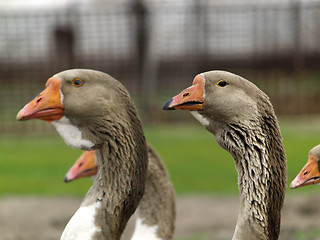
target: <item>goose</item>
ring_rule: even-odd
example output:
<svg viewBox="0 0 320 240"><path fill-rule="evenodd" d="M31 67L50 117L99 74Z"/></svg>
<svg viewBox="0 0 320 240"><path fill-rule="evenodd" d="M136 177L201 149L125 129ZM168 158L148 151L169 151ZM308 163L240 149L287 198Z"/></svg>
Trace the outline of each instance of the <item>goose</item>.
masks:
<svg viewBox="0 0 320 240"><path fill-rule="evenodd" d="M320 183L320 144L310 150L308 156L308 161L298 174L295 179L291 182L290 187L291 189L305 186L313 184L315 184L319 185Z"/></svg>
<svg viewBox="0 0 320 240"><path fill-rule="evenodd" d="M172 185L169 179L169 175L163 162L152 146L148 144L148 156L149 160L147 178L145 188L145 192L137 209L138 217L136 221L135 229L131 239L134 240L169 240L173 239L175 217L176 213L175 202L175 193ZM94 151L84 151L83 153L69 170L65 177L65 183L83 177L90 176L94 179L97 172L97 167L95 160Z"/></svg>
<svg viewBox="0 0 320 240"><path fill-rule="evenodd" d="M95 159L95 152L96 151L92 150L90 151L83 151L82 155L78 158L72 166L67 173L64 178L64 182L68 183L76 179L78 179L84 177L91 177L94 182L98 170L97 165Z"/></svg>
<svg viewBox="0 0 320 240"><path fill-rule="evenodd" d="M141 122L132 99L123 85L118 81L109 75L99 71L87 69L69 69L56 74L47 80L45 89L34 99L21 109L17 115L17 120L39 119L51 122L68 146L78 149L87 150L96 150L96 156L98 167L97 176L92 186L87 193L79 208L67 224L61 236L61 240L85 239L90 240L106 239L111 240L119 240L129 219L136 209L144 193L148 165L147 146Z"/></svg>
<svg viewBox="0 0 320 240"><path fill-rule="evenodd" d="M266 94L251 82L237 75L224 71L209 71L197 75L193 81L193 85L167 101L163 106L163 110L172 110L176 109L187 110L210 132L214 135L218 144L232 155L238 175L238 183L240 195L240 208L232 240L274 240L279 238L281 211L283 204L286 185L286 158L281 135L273 107Z"/></svg>

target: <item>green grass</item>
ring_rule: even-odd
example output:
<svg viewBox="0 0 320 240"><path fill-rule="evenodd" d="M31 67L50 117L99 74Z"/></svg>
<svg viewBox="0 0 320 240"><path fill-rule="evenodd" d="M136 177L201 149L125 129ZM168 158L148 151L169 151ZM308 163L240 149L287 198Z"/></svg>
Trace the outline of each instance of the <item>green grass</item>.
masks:
<svg viewBox="0 0 320 240"><path fill-rule="evenodd" d="M184 125L171 124L147 126L145 131L148 142L152 144L164 160L169 170L172 181L178 194L188 194L192 193L201 194L238 194L237 183L237 173L235 169L233 160L229 153L220 148L216 142L213 135L208 132L199 124L195 122ZM81 179L67 184L63 182L64 175L82 151L68 148L58 134L50 136L36 136L0 137L0 195L14 194L23 195L29 194L58 195L84 195L92 183L90 179ZM320 143L320 117L315 117L281 118L280 123L288 160L288 185L306 162L308 151L314 146ZM288 189L288 193L312 192L319 190L315 185L300 189L292 190Z"/></svg>
<svg viewBox="0 0 320 240"><path fill-rule="evenodd" d="M236 185L237 177L232 157L225 151L218 146L212 134L206 131L203 127L196 123L195 125L159 126L145 129L148 142L152 144L157 150L160 155L164 160L169 169L171 178L178 193L209 193L213 192L218 193L232 193L238 190Z"/></svg>
<svg viewBox="0 0 320 240"><path fill-rule="evenodd" d="M19 138L15 137L0 138L0 150L1 154L0 163L0 194L75 194L84 194L91 184L90 179L81 179L69 184L63 182L64 176L75 160L82 152L68 148L59 136L56 135L52 137L28 137L24 136Z"/></svg>
<svg viewBox="0 0 320 240"><path fill-rule="evenodd" d="M318 239L320 235L320 228L316 228L318 229L310 229L310 231L301 231L297 233L297 238L298 240L313 239Z"/></svg>

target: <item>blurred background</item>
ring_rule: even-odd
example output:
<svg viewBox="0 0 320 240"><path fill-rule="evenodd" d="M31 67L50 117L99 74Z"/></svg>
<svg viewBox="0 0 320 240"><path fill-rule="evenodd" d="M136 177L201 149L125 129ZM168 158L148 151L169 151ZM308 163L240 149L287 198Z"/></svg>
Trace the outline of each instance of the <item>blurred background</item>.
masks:
<svg viewBox="0 0 320 240"><path fill-rule="evenodd" d="M14 119L19 110L42 90L47 79L55 73L71 68L89 68L103 71L113 76L125 85L134 99L144 124L147 140L156 148L168 167L179 201L188 201L189 197L205 200L210 204L194 204L209 208L219 208L217 198L227 198L232 206L238 195L237 176L231 156L219 147L212 136L186 112L163 112L162 106L166 100L191 84L194 76L201 72L212 70L228 70L249 79L270 96L280 123L288 160L288 185L306 162L308 151L320 142L320 0L272 0L268 1L240 0L93 0L0 0L0 215L13 219L12 225L2 218L1 240L21 239L21 235L9 228L16 222L17 208L22 213L19 199L30 204L23 205L25 209L40 207L34 196L55 206L59 212L63 203L52 202L52 199L75 198L76 203L71 203L75 210L91 184L91 179L82 179L69 184L63 184L63 176L82 152L68 148L50 124L37 120L18 122ZM313 203L320 200L320 190L315 185L300 189L287 191L288 211L300 213L298 222L293 220L284 226L281 239L320 239L320 227L313 224L320 218L320 207ZM235 225L237 208L227 216L233 216L221 234L218 229L224 228L214 223L214 216L208 220L208 227L191 228L192 223L183 230L177 227L177 239L230 239ZM64 218L50 221L58 237L65 223L73 213L68 213ZM58 239L43 236L36 230L30 232L30 239ZM38 229L35 224L27 229ZM27 225L21 223L20 228Z"/></svg>

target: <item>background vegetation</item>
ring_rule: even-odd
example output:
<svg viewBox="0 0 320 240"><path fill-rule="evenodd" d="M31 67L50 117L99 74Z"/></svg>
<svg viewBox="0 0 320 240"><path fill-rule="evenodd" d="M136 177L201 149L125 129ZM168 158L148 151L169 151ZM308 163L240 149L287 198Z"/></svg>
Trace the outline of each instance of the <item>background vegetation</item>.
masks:
<svg viewBox="0 0 320 240"><path fill-rule="evenodd" d="M212 134L208 133L202 126L195 121L185 124L177 123L146 126L145 131L148 142L153 145L164 160L169 170L173 183L178 194L214 194L218 195L227 194L238 194L237 181L237 175L232 157L225 151L218 146ZM64 175L82 152L78 150L70 149L57 133L51 135L0 136L0 195L28 195L32 194L43 195L75 195L82 196L86 193L92 182L89 178L78 180L68 184L63 183ZM316 116L284 118L279 119L288 161L288 186L306 162L308 153L311 148L320 143L319 139L320 131L320 118ZM301 189L292 190L288 189L288 194L295 193L319 191L318 187L306 187Z"/></svg>

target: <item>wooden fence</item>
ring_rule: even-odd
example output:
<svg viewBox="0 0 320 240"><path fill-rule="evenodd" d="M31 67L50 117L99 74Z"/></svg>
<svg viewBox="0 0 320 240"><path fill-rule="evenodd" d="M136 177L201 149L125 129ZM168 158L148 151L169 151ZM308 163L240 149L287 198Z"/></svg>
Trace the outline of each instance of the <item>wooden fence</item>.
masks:
<svg viewBox="0 0 320 240"><path fill-rule="evenodd" d="M319 114L320 90L320 1L293 1L282 3L271 2L262 4L245 3L225 4L212 1L135 1L109 1L103 5L81 5L52 9L0 9L0 134L42 132L51 131L51 127L38 121L32 121L23 124L15 122L15 116L21 107L41 91L47 79L57 72L70 68L91 68L107 72L117 78L128 88L135 100L145 122L173 120L177 115L162 114L161 106L167 98L190 84L194 76L200 72L216 69L229 70L245 77L255 83L270 96L278 115Z"/></svg>

